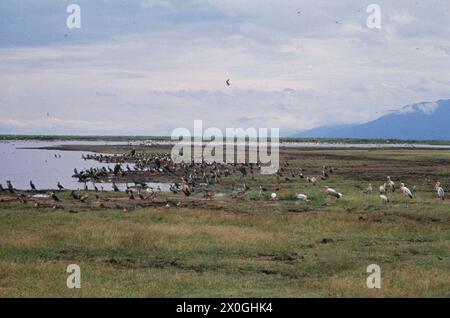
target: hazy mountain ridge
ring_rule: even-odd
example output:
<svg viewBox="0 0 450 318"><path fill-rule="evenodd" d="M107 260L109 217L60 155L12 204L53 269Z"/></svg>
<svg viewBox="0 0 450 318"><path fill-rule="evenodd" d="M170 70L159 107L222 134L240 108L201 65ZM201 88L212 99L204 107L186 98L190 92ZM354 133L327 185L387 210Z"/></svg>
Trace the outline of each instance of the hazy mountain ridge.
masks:
<svg viewBox="0 0 450 318"><path fill-rule="evenodd" d="M424 102L405 106L399 110L383 116L377 119L363 124L355 125L344 125L319 127L294 134L295 137L334 138L385 138L425 140L450 140L450 99L433 102Z"/></svg>

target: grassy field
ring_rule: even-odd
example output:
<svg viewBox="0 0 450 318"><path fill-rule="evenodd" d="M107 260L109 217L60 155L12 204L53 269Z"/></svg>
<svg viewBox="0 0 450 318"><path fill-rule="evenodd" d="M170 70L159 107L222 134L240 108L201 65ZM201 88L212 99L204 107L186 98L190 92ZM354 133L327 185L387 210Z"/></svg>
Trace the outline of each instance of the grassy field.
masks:
<svg viewBox="0 0 450 318"><path fill-rule="evenodd" d="M268 199L276 184L275 176L256 176L255 180L247 180L250 189L244 199L233 199L226 185L240 181L234 176L223 182L214 199L206 200L198 193L186 199L182 194L158 194L157 204L130 203L124 194L110 193L101 194L107 202L117 202L128 208L102 207L92 199L86 204L74 204L67 193L59 193L61 204L42 204L37 208L30 202L23 204L5 194L0 194L0 296L5 297L238 297L450 297L450 200L438 201L433 190L434 181L439 179L446 189L450 189L450 152L441 150L311 150L286 149L281 152L282 162L289 159L290 167L303 167L305 176L319 175L323 164L337 169L329 179L313 185L298 177L280 180L277 202ZM376 191L388 173L395 179L417 188L414 199L409 202L399 193L390 194L391 203L383 205ZM382 289L368 289L366 268L370 264L378 264L382 271ZM81 266L81 289L68 289L66 268L70 263ZM328 185L343 193L343 198L337 200L324 194L323 185ZM312 202L298 202L293 196L300 192L308 195ZM368 182L372 182L375 191L371 195L361 192ZM259 184L269 187L269 192L259 194Z"/></svg>

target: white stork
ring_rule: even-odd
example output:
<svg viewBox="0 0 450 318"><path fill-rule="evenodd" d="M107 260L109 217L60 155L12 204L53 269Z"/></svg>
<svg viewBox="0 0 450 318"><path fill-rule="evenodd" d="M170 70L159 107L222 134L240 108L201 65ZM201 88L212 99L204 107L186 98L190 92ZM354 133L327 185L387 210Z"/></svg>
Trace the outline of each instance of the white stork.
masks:
<svg viewBox="0 0 450 318"><path fill-rule="evenodd" d="M296 199L300 200L301 201L309 202L310 201L306 195L304 194L300 194L302 193L296 195Z"/></svg>
<svg viewBox="0 0 450 318"><path fill-rule="evenodd" d="M334 197L338 199L342 197L343 196L342 193L340 193L333 189L327 186L325 186L325 192L329 195Z"/></svg>
<svg viewBox="0 0 450 318"><path fill-rule="evenodd" d="M405 183L401 183L400 189L405 196L410 198L411 200L413 197L412 192L403 184Z"/></svg>
<svg viewBox="0 0 450 318"><path fill-rule="evenodd" d="M362 191L365 193L372 193L373 190L372 185L370 182L367 188Z"/></svg>
<svg viewBox="0 0 450 318"><path fill-rule="evenodd" d="M389 198L384 194L382 194L378 197L380 197L383 203L387 203L389 202Z"/></svg>
<svg viewBox="0 0 450 318"><path fill-rule="evenodd" d="M440 182L437 182L435 188L437 192L438 198L442 200L445 200L445 194L444 190L441 186Z"/></svg>
<svg viewBox="0 0 450 318"><path fill-rule="evenodd" d="M392 181L390 176L387 176L387 184L389 188L392 192L395 192L395 183Z"/></svg>
<svg viewBox="0 0 450 318"><path fill-rule="evenodd" d="M379 190L380 195L385 195L386 193L386 188L387 184L385 183L382 185L380 185Z"/></svg>
<svg viewBox="0 0 450 318"><path fill-rule="evenodd" d="M277 194L276 193L272 193L271 196L271 200L273 201L277 200Z"/></svg>

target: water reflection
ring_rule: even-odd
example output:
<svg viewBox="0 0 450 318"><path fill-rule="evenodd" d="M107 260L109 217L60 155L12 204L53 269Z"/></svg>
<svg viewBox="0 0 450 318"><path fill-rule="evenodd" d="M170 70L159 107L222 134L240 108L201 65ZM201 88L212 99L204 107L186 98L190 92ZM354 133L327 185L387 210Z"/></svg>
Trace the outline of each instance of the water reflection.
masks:
<svg viewBox="0 0 450 318"><path fill-rule="evenodd" d="M19 149L26 147L45 147L68 144L102 145L109 144L119 145L128 144L127 142L72 142L59 141L54 142L19 141L11 141L7 142L0 142L0 183L5 186L7 180L11 180L14 188L24 190L30 189L30 180L32 180L37 189L57 189L57 183L59 182L67 189L75 190L80 189L84 189L84 184L78 182L76 178L72 178L74 167L79 171L91 168L114 167L114 163L101 163L94 160L83 160L82 155L93 154L89 152L73 151L43 150L44 149ZM170 184L164 183L153 183L149 182L148 186L153 187L156 191L158 187L163 191L169 191ZM112 191L112 185L107 183L96 184L99 190L102 186L105 191ZM127 188L125 184L116 183L120 190ZM91 183L87 183L89 190L93 190L95 186ZM133 182L128 184L133 187Z"/></svg>

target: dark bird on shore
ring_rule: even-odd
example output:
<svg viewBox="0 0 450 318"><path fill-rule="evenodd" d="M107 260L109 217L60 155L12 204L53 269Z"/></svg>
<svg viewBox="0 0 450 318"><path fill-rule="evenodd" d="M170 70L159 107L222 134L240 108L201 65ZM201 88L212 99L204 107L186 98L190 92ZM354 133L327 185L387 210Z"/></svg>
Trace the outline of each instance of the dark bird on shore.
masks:
<svg viewBox="0 0 450 318"><path fill-rule="evenodd" d="M57 186L59 189L60 190L64 190L64 188L59 181L57 184Z"/></svg>
<svg viewBox="0 0 450 318"><path fill-rule="evenodd" d="M14 189L12 184L10 180L5 181L7 182L7 186L8 190L11 194L14 193Z"/></svg>
<svg viewBox="0 0 450 318"><path fill-rule="evenodd" d="M36 188L33 182L30 180L30 186L32 191L36 191Z"/></svg>
<svg viewBox="0 0 450 318"><path fill-rule="evenodd" d="M4 192L5 191L1 183L0 185L0 192Z"/></svg>
<svg viewBox="0 0 450 318"><path fill-rule="evenodd" d="M57 201L61 201L60 200L53 191L52 193L51 191L50 195L53 200L59 202Z"/></svg>
<svg viewBox="0 0 450 318"><path fill-rule="evenodd" d="M119 189L113 181L112 186L114 192L119 192L120 190Z"/></svg>
<svg viewBox="0 0 450 318"><path fill-rule="evenodd" d="M230 80L229 77L226 81L226 85L228 86L232 85L230 84Z"/></svg>
<svg viewBox="0 0 450 318"><path fill-rule="evenodd" d="M121 170L121 166L118 164L117 163L114 167L114 175L116 175L116 177Z"/></svg>
<svg viewBox="0 0 450 318"><path fill-rule="evenodd" d="M171 184L169 189L170 189L171 192L175 194L179 193L179 191L180 191L178 186L174 184Z"/></svg>
<svg viewBox="0 0 450 318"><path fill-rule="evenodd" d="M246 176L247 175L247 171L245 167L242 166L238 168L239 172L241 172L242 176Z"/></svg>
<svg viewBox="0 0 450 318"><path fill-rule="evenodd" d="M94 184L93 184L95 192L99 192L99 191L98 187Z"/></svg>

